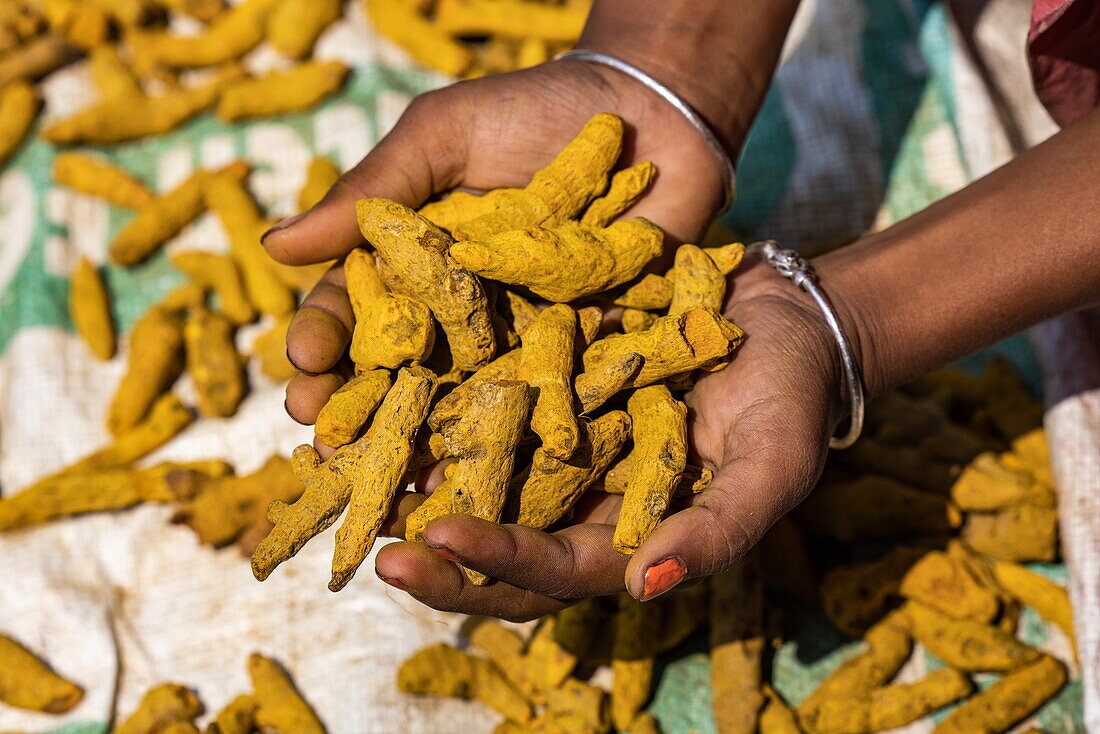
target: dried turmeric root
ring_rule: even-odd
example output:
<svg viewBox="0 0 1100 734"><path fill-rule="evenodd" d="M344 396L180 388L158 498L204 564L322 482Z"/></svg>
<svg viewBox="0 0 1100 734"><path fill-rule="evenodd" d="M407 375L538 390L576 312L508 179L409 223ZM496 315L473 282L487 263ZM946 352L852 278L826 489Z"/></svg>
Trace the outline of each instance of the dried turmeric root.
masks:
<svg viewBox="0 0 1100 734"><path fill-rule="evenodd" d="M185 274L194 282L213 291L217 297L219 311L227 317L235 324L240 325L252 322L256 318L256 313L247 297L239 269L231 257L220 254L196 251L174 253L171 257L172 265Z"/></svg>
<svg viewBox="0 0 1100 734"><path fill-rule="evenodd" d="M339 0L284 0L274 8L267 22L267 40L277 51L291 58L302 58L309 55L317 39L325 29L341 16L344 4Z"/></svg>
<svg viewBox="0 0 1100 734"><path fill-rule="evenodd" d="M245 119L297 112L311 108L341 87L350 71L349 67L338 61L323 62L305 62L287 71L273 71L261 77L240 79L226 85L218 101L216 109L217 116L224 121L233 122Z"/></svg>
<svg viewBox="0 0 1100 734"><path fill-rule="evenodd" d="M298 202L298 211L305 211L311 208L319 202L340 177L340 171L330 158L319 156L312 160L307 170L306 181L299 193Z"/></svg>
<svg viewBox="0 0 1100 734"><path fill-rule="evenodd" d="M1056 625L1067 635L1076 655L1076 639L1073 612L1067 590L1052 581L1017 564L1001 561L995 561L992 568L996 583L1018 601L1036 610L1042 618Z"/></svg>
<svg viewBox="0 0 1100 734"><path fill-rule="evenodd" d="M616 370L616 360L632 353L640 354L645 361L634 377L623 384L623 388L641 387L675 375L711 366L726 360L743 339L742 331L715 312L696 307L678 315L665 316L657 320L650 329L632 334L610 336L593 343L583 355L585 372L578 376L576 383L578 395L590 389L592 385L612 378Z"/></svg>
<svg viewBox="0 0 1100 734"><path fill-rule="evenodd" d="M94 144L107 145L120 143L169 132L193 117L213 106L227 84L244 73L238 68L228 68L211 80L192 88L176 88L154 96L144 95L129 97L118 96L101 101L43 129L42 136L48 141L57 145Z"/></svg>
<svg viewBox="0 0 1100 734"><path fill-rule="evenodd" d="M998 628L967 620L953 619L924 604L910 601L905 604L906 613L912 621L914 637L923 644L928 651L949 665L963 671L987 671L1002 672L1014 670L1035 661L1041 655L1038 651L1019 642L1013 635Z"/></svg>
<svg viewBox="0 0 1100 734"><path fill-rule="evenodd" d="M452 511L495 522L501 518L514 465L516 447L523 434L532 406L527 383L516 381L485 382L477 388L470 408L444 437L446 449L458 459L451 477ZM489 581L483 574L467 569L466 573L473 583L483 585Z"/></svg>
<svg viewBox="0 0 1100 734"><path fill-rule="evenodd" d="M433 431L442 434L446 433L453 424L461 418L473 400L475 390L479 385L496 380L518 380L524 350L520 348L507 352L479 369L445 396L439 400L428 419L428 424Z"/></svg>
<svg viewBox="0 0 1100 734"><path fill-rule="evenodd" d="M401 366L421 363L431 354L435 341L435 329L431 310L422 302L404 295L389 293L379 275L372 254L357 248L349 253L344 264L347 289L356 321L349 353L360 370L371 370L381 367L395 369Z"/></svg>
<svg viewBox="0 0 1100 734"><path fill-rule="evenodd" d="M1027 471L1006 466L1005 461L1011 454L996 455L990 452L978 455L963 470L951 488L952 500L962 509L969 512L990 512L1004 509L1023 502L1031 502L1044 505L1054 505L1054 491L1039 481Z"/></svg>
<svg viewBox="0 0 1100 734"><path fill-rule="evenodd" d="M612 634L611 667L613 676L611 690L611 719L615 729L626 730L648 701L652 681L656 643L660 636L662 618L659 606L639 602L625 592L618 595L618 609L612 623Z"/></svg>
<svg viewBox="0 0 1100 734"><path fill-rule="evenodd" d="M632 420L634 442L633 459L613 540L614 549L625 555L632 555L656 528L662 518L686 468L687 442L687 408L682 402L675 400L664 385L652 385L633 392L628 402L628 412Z"/></svg>
<svg viewBox="0 0 1100 734"><path fill-rule="evenodd" d="M104 160L80 152L63 152L55 156L52 171L54 181L73 190L101 198L122 207L139 208L151 203L154 197L151 191L141 182L122 169Z"/></svg>
<svg viewBox="0 0 1100 734"><path fill-rule="evenodd" d="M169 683L154 687L145 693L137 709L119 725L112 730L112 734L150 734L169 731L174 724L191 724L202 712L202 704L192 691L181 685Z"/></svg>
<svg viewBox="0 0 1100 734"><path fill-rule="evenodd" d="M606 228L596 228L569 222L549 228L536 227L531 229L508 231L479 240L460 240L450 248L454 258L462 265L481 276L512 285L523 286L547 300L564 303L612 289L636 277L644 266L661 253L663 246L663 231L641 218L614 223Z"/></svg>
<svg viewBox="0 0 1100 734"><path fill-rule="evenodd" d="M1066 680L1066 671L1061 662L1042 654L1037 660L1020 669L1005 676L991 687L978 693L957 708L933 730L933 734L997 734L1008 730L1031 714L1062 688Z"/></svg>
<svg viewBox="0 0 1100 734"><path fill-rule="evenodd" d="M258 336L254 341L251 347L251 354L260 360L261 372L269 378L278 382L287 381L299 373L287 356L286 341L286 334L293 314L287 314L277 318L271 328Z"/></svg>
<svg viewBox="0 0 1100 734"><path fill-rule="evenodd" d="M536 227L552 227L574 219L592 200L606 191L610 172L621 152L623 128L622 120L613 114L601 113L590 119L575 138L563 148L549 165L535 174L529 184L522 190L505 189L493 194L495 209L453 228L452 232L457 241L481 241L499 234Z"/></svg>
<svg viewBox="0 0 1100 734"><path fill-rule="evenodd" d="M197 534L200 543L218 548L237 542L243 552L271 529L265 515L269 504L276 500L292 503L300 497L303 489L301 482L296 478L287 459L277 455L272 457L256 472L243 476L205 477L200 480L200 488L196 497L180 505L173 516L173 522L187 525ZM245 555L252 554L250 547Z"/></svg>
<svg viewBox="0 0 1100 734"><path fill-rule="evenodd" d="M32 85L18 80L6 86L0 85L0 166L4 165L9 158L16 152L30 130L37 116L41 103Z"/></svg>
<svg viewBox="0 0 1100 734"><path fill-rule="evenodd" d="M468 629L467 635L471 647L481 651L503 673L510 683L525 695L535 700L536 692L524 654L526 642L520 634L492 619L469 617L464 628Z"/></svg>
<svg viewBox="0 0 1100 734"><path fill-rule="evenodd" d="M243 694L235 697L217 714L213 722L209 724L206 734L253 734L256 730L255 714L259 704L254 696Z"/></svg>
<svg viewBox="0 0 1100 734"><path fill-rule="evenodd" d="M1039 561L1050 562L1058 557L1058 515L1056 507L1039 505L1031 502L1023 502L993 513L968 512L962 531L962 539L978 552L1000 560L1019 562Z"/></svg>
<svg viewBox="0 0 1100 734"><path fill-rule="evenodd" d="M158 305L153 307L135 323L130 334L127 372L119 383L108 409L107 426L111 433L116 436L133 427L143 419L156 399L167 390L183 370L183 321L180 316Z"/></svg>
<svg viewBox="0 0 1100 734"><path fill-rule="evenodd" d="M360 430L388 392L392 383L390 375L386 370L372 370L352 378L335 392L319 413L315 425L315 433L318 439L330 447L337 448L352 442Z"/></svg>
<svg viewBox="0 0 1100 734"><path fill-rule="evenodd" d="M412 457L417 433L426 417L438 381L431 372L421 367L404 368L399 372L392 388L377 410L371 426L350 451L330 459L330 472L343 475L350 480L352 490L346 518L336 534L330 590L338 591L348 583L373 546L379 529L387 514Z"/></svg>
<svg viewBox="0 0 1100 734"><path fill-rule="evenodd" d="M580 495L600 477L621 449L630 433L630 418L624 411L612 411L582 426L582 440L577 450L568 461L562 462L546 454L541 448L536 450L532 464L520 490L518 523L536 529L544 529L567 515Z"/></svg>
<svg viewBox="0 0 1100 734"><path fill-rule="evenodd" d="M615 173L612 177L607 193L590 204L580 221L582 225L594 227L605 227L627 210L644 194L656 175L656 168L650 161L644 161Z"/></svg>
<svg viewBox="0 0 1100 734"><path fill-rule="evenodd" d="M599 630L599 619L601 615L597 599L589 598L543 619L529 641L525 657L529 677L538 691L544 692L560 687L575 670L580 660L588 653Z"/></svg>
<svg viewBox="0 0 1100 734"><path fill-rule="evenodd" d="M78 53L65 39L53 34L42 34L13 49L0 60L0 90L26 82L36 81L77 58Z"/></svg>
<svg viewBox="0 0 1100 734"><path fill-rule="evenodd" d="M436 8L436 26L455 36L480 36L499 35L512 38L541 38L548 41L572 42L579 38L588 14L588 3L581 2L558 5L521 0L440 0Z"/></svg>
<svg viewBox="0 0 1100 734"><path fill-rule="evenodd" d="M764 600L758 560L751 554L739 564L714 576L711 582L710 612L711 684L713 692L713 709L718 731L724 734L752 734L756 731L759 713L765 702L761 689L763 672L762 658L766 644L764 633ZM739 610L731 615L730 610Z"/></svg>
<svg viewBox="0 0 1100 734"><path fill-rule="evenodd" d="M116 336L113 318L110 309L110 298L103 280L97 268L85 258L81 258L74 271L70 282L69 303L70 316L77 331L96 357L102 360L109 360L114 356L116 349Z"/></svg>
<svg viewBox="0 0 1100 734"><path fill-rule="evenodd" d="M673 285L666 277L650 273L644 275L636 282L631 285L620 295L614 299L614 303L626 308L644 311L667 309L671 303L673 294Z"/></svg>
<svg viewBox="0 0 1100 734"><path fill-rule="evenodd" d="M139 34L131 39L140 63L151 70L159 66L174 68L197 68L213 66L236 60L250 51L264 39L269 16L280 0L246 0L218 14L200 34L192 36L177 35L165 32Z"/></svg>
<svg viewBox="0 0 1100 734"><path fill-rule="evenodd" d="M76 706L83 697L84 692L81 687L57 674L43 661L10 637L0 634L0 701L12 706L29 710L55 714L67 712Z"/></svg>
<svg viewBox="0 0 1100 734"><path fill-rule="evenodd" d="M437 695L476 700L498 711L511 721L522 723L529 721L533 715L531 704L504 676L494 664L487 660L469 655L461 651L443 644L437 644L421 650L403 663L397 674L397 686L402 692L420 695Z"/></svg>
<svg viewBox="0 0 1100 734"><path fill-rule="evenodd" d="M387 265L393 269L407 290L406 295L425 302L446 333L455 368L473 370L488 362L492 358L496 348L486 294L477 277L459 265L449 253L453 243L449 236L407 207L384 199L363 199L356 206L360 229L366 240L376 248Z"/></svg>
<svg viewBox="0 0 1100 734"><path fill-rule="evenodd" d="M961 562L942 552L932 550L912 566L901 581L899 592L901 596L919 601L957 619L965 619L987 624L993 622L1000 612L1000 603L997 595L988 587L975 578Z"/></svg>
<svg viewBox="0 0 1100 734"><path fill-rule="evenodd" d="M718 312L722 311L726 290L725 277L714 262L703 249L691 244L685 244L678 248L675 257L673 291L669 308L669 315L680 314L692 308L704 308Z"/></svg>
<svg viewBox="0 0 1100 734"><path fill-rule="evenodd" d="M0 499L0 531L20 529L86 513L120 510L145 502L174 502L194 496L207 473L220 474L229 470L222 462L198 462L193 464L163 464L147 469L128 469L118 468L87 472L67 472L41 480L28 489Z"/></svg>
<svg viewBox="0 0 1100 734"><path fill-rule="evenodd" d="M63 469L61 473L78 473L125 467L163 445L177 435L193 421L192 412L175 395L168 393L156 399L145 417L132 427L116 435L111 443Z"/></svg>
<svg viewBox="0 0 1100 734"><path fill-rule="evenodd" d="M766 702L759 716L759 734L802 734L802 729L799 724L795 713L770 685L765 684L762 688Z"/></svg>
<svg viewBox="0 0 1100 734"><path fill-rule="evenodd" d="M826 614L837 629L853 637L859 637L885 613L894 597L898 595L901 581L905 574L924 554L921 550L896 545L889 553L879 560L850 566L838 566L827 573L821 582L821 595Z"/></svg>
<svg viewBox="0 0 1100 734"><path fill-rule="evenodd" d="M325 727L310 706L303 698L286 672L273 660L257 653L249 655L248 670L253 688L253 697L258 705L254 715L255 721L259 728L264 731L291 732L306 734L325 734Z"/></svg>
<svg viewBox="0 0 1100 734"><path fill-rule="evenodd" d="M246 390L246 379L244 371L244 360L237 350L234 341L235 327L229 319L202 306L191 310L184 327L184 338L186 347L187 369L195 385L199 412L207 416L227 417L235 414Z"/></svg>
<svg viewBox="0 0 1100 734"><path fill-rule="evenodd" d="M101 46L92 50L89 55L90 72L93 84L101 100L116 98L136 98L144 94L139 80L129 65L121 59L116 46Z"/></svg>
<svg viewBox="0 0 1100 734"><path fill-rule="evenodd" d="M576 449L580 439L580 433L573 405L572 376L577 317L572 308L563 304L557 304L544 310L528 325L523 335L524 348L518 375L536 391L537 399L531 417L531 428L542 440L542 450L549 456L562 461L567 460Z"/></svg>

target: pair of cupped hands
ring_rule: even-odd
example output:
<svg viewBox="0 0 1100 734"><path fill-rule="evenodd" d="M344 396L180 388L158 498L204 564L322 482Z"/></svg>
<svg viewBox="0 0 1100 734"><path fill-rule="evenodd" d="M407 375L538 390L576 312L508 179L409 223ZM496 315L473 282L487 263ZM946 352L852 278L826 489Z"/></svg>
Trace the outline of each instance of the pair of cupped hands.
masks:
<svg viewBox="0 0 1100 734"><path fill-rule="evenodd" d="M829 436L840 417L841 378L835 346L816 307L768 268L746 262L734 275L725 314L749 335L726 370L704 376L687 396L691 460L715 471L711 486L669 516L631 558L616 553L611 542L621 497L592 491L582 498L570 526L550 533L453 514L428 524L424 543L389 543L376 554L376 573L386 582L436 609L522 620L541 616L588 597L626 591L646 601L684 582L711 575L737 562L777 520L805 497L821 474ZM614 112L624 119L629 132L620 165L652 160L659 172L652 188L626 215L645 217L664 228L671 243L697 241L724 197L718 164L700 136L670 105L636 82L613 71L578 62L559 61L524 71L460 83L416 98L392 131L311 210L280 222L262 238L270 256L295 266L340 258L363 242L354 216L357 199L382 196L415 208L432 196L457 187L474 190L524 186L597 112ZM330 395L344 381L347 349L355 323L339 263L312 289L292 321L287 334L288 357L301 372L287 387L286 410L296 421L311 425ZM406 493L396 502L381 532L402 537L405 519L438 480L438 470L417 482L419 493ZM497 580L485 587L470 584L459 563Z"/></svg>

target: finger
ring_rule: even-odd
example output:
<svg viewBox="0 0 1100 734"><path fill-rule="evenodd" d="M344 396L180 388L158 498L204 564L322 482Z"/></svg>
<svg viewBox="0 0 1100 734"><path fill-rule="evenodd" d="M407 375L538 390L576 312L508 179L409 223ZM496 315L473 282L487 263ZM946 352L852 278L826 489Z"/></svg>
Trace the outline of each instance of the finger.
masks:
<svg viewBox="0 0 1100 734"><path fill-rule="evenodd" d="M383 581L410 594L419 601L438 610L492 616L511 621L521 622L537 618L564 608L569 602L546 596L502 582L494 582L484 586L477 586L471 583L460 566L441 557L421 543L401 542L388 545L380 549L376 557L376 572Z"/></svg>
<svg viewBox="0 0 1100 734"><path fill-rule="evenodd" d="M288 415L302 425L314 425L320 411L334 392L345 383L344 377L336 373L329 372L316 375L298 374L287 384L285 406Z"/></svg>
<svg viewBox="0 0 1100 734"><path fill-rule="evenodd" d="M424 467L418 472L414 483L415 487L418 491L430 494L444 481L446 468L456 460L451 459L444 459Z"/></svg>
<svg viewBox="0 0 1100 734"><path fill-rule="evenodd" d="M576 599L619 592L623 587L623 574L627 560L612 549L613 525L589 523L571 526L552 534L513 524L503 525L464 515L450 515L429 523L424 532L425 543L438 553L495 579L554 598Z"/></svg>
<svg viewBox="0 0 1100 734"><path fill-rule="evenodd" d="M390 537L404 538L406 531L406 522L409 516L413 512L427 499L426 495L415 492L401 492L391 506L390 512L380 527L380 535Z"/></svg>
<svg viewBox="0 0 1100 734"><path fill-rule="evenodd" d="M626 570L625 580L628 591L639 600L648 600L666 592L685 579L711 575L734 564L759 540L775 521L795 504L815 478L812 467L819 466L824 457L796 456L799 450L780 427L774 426L771 430L757 426L753 431L739 431L740 437L752 434L743 444L743 452L736 453L717 472L710 486L695 499L691 507L667 517L631 558Z"/></svg>
<svg viewBox="0 0 1100 734"><path fill-rule="evenodd" d="M355 202L361 198L382 197L416 207L431 195L458 185L465 155L463 142L465 138L460 122L466 118L459 108L460 96L442 90L415 98L395 126L361 162L342 176L323 199L311 209L278 223L261 238L271 257L286 264L299 265L340 257L363 242L356 219Z"/></svg>
<svg viewBox="0 0 1100 734"><path fill-rule="evenodd" d="M354 317L347 291L342 264L336 264L326 273L305 298L290 323L286 336L288 357L298 370L315 375L332 369L346 352L354 327Z"/></svg>

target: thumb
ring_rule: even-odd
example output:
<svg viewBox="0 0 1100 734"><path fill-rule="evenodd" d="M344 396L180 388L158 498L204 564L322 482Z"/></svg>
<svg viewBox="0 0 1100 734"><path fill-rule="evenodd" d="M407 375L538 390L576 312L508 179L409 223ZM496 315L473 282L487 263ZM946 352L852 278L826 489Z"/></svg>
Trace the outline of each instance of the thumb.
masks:
<svg viewBox="0 0 1100 734"><path fill-rule="evenodd" d="M625 573L625 585L633 597L645 601L665 593L685 579L709 576L733 565L764 535L774 522L797 504L816 480L825 452L812 446L802 450L790 446L790 435L768 437L754 436L749 450L726 462L717 472L710 486L694 499L691 506L666 518L632 556Z"/></svg>
<svg viewBox="0 0 1100 734"><path fill-rule="evenodd" d="M432 195L457 185L465 166L465 133L456 122L464 116L456 114L453 106L440 91L417 96L405 111L394 128L353 168L342 176L319 203L309 210L283 220L264 233L261 240L267 251L275 260L292 266L328 261L342 256L363 242L356 219L355 204L358 199L377 197L388 198L411 207L417 207Z"/></svg>

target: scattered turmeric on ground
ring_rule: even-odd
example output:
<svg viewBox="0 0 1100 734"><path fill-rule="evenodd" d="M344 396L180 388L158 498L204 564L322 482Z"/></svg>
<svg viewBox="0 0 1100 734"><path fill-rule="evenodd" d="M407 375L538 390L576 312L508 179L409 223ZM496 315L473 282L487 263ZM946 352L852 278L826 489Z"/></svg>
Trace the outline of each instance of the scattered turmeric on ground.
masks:
<svg viewBox="0 0 1100 734"><path fill-rule="evenodd" d="M52 174L54 181L79 192L99 197L123 207L140 208L153 202L154 196L144 184L122 169L104 160L79 152L63 152L56 155L53 162Z"/></svg>
<svg viewBox="0 0 1100 734"><path fill-rule="evenodd" d="M110 300L104 281L98 269L86 258L81 257L76 266L70 282L69 297L69 313L77 332L98 359L109 360L114 356L116 349L116 335Z"/></svg>
<svg viewBox="0 0 1100 734"><path fill-rule="evenodd" d="M60 676L38 657L10 637L0 633L0 702L23 709L54 714L64 713L72 709L82 700L84 692L80 686Z"/></svg>
<svg viewBox="0 0 1100 734"><path fill-rule="evenodd" d="M351 69L340 61L322 62L305 62L287 71L272 71L261 77L239 79L227 84L218 99L216 111L219 118L228 122L300 111L311 108L341 87Z"/></svg>

